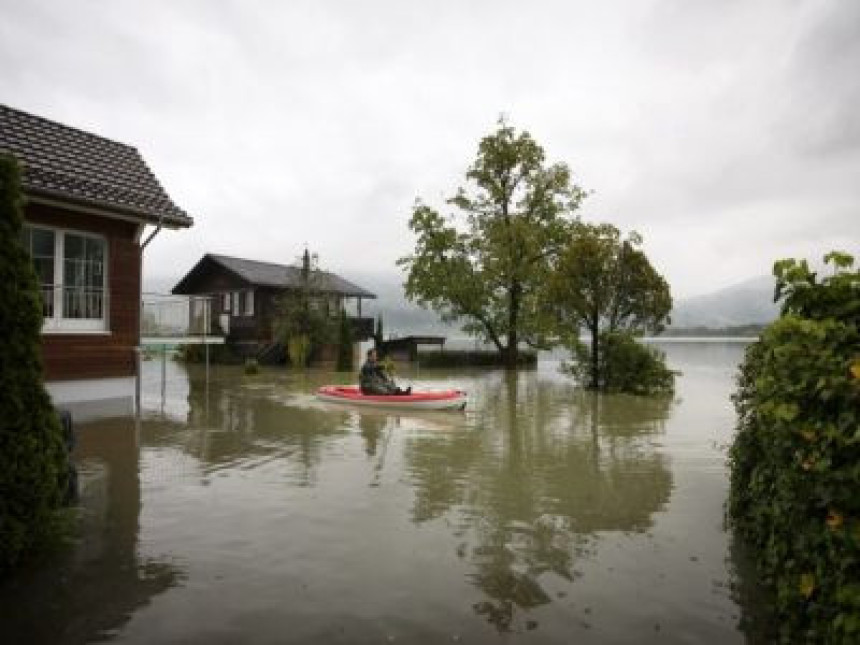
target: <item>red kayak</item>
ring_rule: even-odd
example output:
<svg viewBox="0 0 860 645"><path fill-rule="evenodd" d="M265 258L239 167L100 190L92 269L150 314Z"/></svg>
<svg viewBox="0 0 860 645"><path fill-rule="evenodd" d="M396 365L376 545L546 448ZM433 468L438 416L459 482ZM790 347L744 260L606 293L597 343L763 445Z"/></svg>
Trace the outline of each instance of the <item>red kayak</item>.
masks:
<svg viewBox="0 0 860 645"><path fill-rule="evenodd" d="M454 390L414 392L410 394L398 395L363 395L357 386L337 386L332 385L321 387L317 392L317 398L324 401L385 408L433 410L461 410L465 408L467 401L467 396L464 391Z"/></svg>

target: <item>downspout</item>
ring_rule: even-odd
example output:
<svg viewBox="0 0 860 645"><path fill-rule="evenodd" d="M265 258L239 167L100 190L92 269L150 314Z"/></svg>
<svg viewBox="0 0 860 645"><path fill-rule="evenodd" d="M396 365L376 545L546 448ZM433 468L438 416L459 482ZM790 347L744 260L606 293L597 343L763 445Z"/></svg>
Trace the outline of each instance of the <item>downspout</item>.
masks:
<svg viewBox="0 0 860 645"><path fill-rule="evenodd" d="M138 321L137 328L136 365L135 404L135 412L139 418L141 411L141 403L142 351L141 339L143 311L143 261L144 251L147 246L160 231L163 223L163 214L159 219L155 229L145 240L140 246L139 267Z"/></svg>

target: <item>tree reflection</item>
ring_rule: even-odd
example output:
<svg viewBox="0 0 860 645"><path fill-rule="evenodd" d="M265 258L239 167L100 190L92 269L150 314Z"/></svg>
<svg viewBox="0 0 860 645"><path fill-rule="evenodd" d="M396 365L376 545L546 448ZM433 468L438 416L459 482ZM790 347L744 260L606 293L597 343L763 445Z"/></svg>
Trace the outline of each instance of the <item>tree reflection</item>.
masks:
<svg viewBox="0 0 860 645"><path fill-rule="evenodd" d="M662 432L672 406L672 400L600 395L576 390L566 383L542 381L533 374L509 374L482 392L475 415L475 430L465 433L417 436L407 447L406 454L415 489L413 521L420 523L454 512L455 535L475 544L462 543L458 551L474 567L469 579L489 598L473 608L503 632L514 628L516 608L529 609L552 601L540 582L547 573L572 582L576 576L575 563L596 549L595 534L601 531L646 531L652 524L652 515L668 501L673 481L664 456L653 449L653 436Z"/></svg>
<svg viewBox="0 0 860 645"><path fill-rule="evenodd" d="M175 562L143 557L139 552L139 521L141 502L137 432L133 418L125 418L91 423L79 430L75 455L80 467L81 496L77 539L73 547L30 569L19 572L0 589L0 622L3 626L3 642L52 643L82 643L96 641L121 628L137 609L148 604L156 596L181 582L182 569Z"/></svg>

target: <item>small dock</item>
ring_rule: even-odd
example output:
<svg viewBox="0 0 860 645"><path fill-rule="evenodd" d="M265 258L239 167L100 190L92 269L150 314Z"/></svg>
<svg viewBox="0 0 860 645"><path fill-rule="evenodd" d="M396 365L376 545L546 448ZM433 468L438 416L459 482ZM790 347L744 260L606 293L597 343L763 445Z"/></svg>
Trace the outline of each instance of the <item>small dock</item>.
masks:
<svg viewBox="0 0 860 645"><path fill-rule="evenodd" d="M387 356L396 361L400 361L413 362L417 361L419 350L425 350L428 348L437 348L440 353L443 349L446 340L445 336L422 335L411 335L406 337L388 339L382 342L379 349L382 355Z"/></svg>

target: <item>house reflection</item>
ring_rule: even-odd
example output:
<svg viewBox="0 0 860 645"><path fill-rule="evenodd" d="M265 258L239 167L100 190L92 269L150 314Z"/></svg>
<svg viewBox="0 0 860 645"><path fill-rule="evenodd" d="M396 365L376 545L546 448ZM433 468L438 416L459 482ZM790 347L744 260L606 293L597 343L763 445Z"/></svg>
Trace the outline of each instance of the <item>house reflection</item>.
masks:
<svg viewBox="0 0 860 645"><path fill-rule="evenodd" d="M208 381L193 370L189 370L186 419L176 420L160 415L145 416L141 425L141 442L145 448L174 448L196 460L198 473L205 477L215 471L222 471L272 458L283 457L292 481L302 485L313 485L326 443L350 432L347 411L330 411L303 400L291 400L289 389L273 381L258 382L244 378L238 371L222 371L218 378Z"/></svg>
<svg viewBox="0 0 860 645"><path fill-rule="evenodd" d="M136 610L150 603L152 599L183 580L182 570L178 563L141 553L139 537L141 503L141 485L139 475L139 454L135 421L129 417L93 422L79 428L75 456L80 472L80 517L74 545L38 563L25 567L0 586L0 623L4 642L65 644L93 642L121 629Z"/></svg>
<svg viewBox="0 0 860 645"><path fill-rule="evenodd" d="M599 545L594 535L604 531L643 532L652 525L652 516L669 501L673 478L664 455L654 450L652 437L662 432L672 406L672 400L601 396L575 390L567 383L541 380L527 373L507 375L495 384L487 382L474 415L476 427L470 433L426 434L414 438L406 447L406 459L416 494L411 518L418 524L446 515L460 543L457 552L471 567L469 578L488 598L475 604L473 609L503 632L515 628L517 611L552 602L541 584L541 577L548 573L572 582L576 576L576 560L590 555Z"/></svg>

